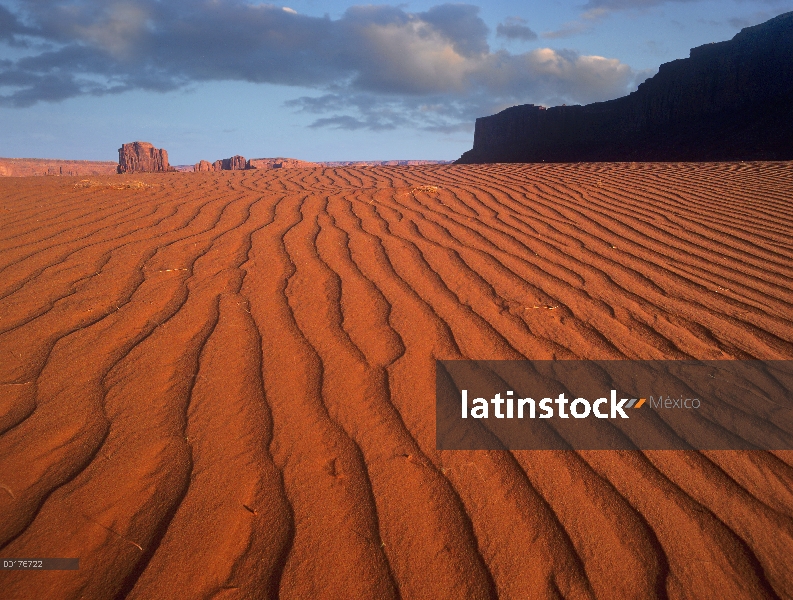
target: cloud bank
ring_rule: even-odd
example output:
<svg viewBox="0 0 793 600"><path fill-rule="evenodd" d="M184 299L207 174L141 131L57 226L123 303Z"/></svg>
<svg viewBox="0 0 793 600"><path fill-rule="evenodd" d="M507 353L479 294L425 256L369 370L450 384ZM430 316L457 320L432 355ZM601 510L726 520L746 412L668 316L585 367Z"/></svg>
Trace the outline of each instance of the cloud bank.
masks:
<svg viewBox="0 0 793 600"><path fill-rule="evenodd" d="M531 41L537 39L537 34L526 25L526 20L519 17L509 17L504 22L497 24L497 36L514 40Z"/></svg>
<svg viewBox="0 0 793 600"><path fill-rule="evenodd" d="M0 5L0 44L14 47L18 59L0 59L0 104L19 107L88 95L98 96L134 90L169 91L208 81L241 81L305 87L317 90L317 96L300 98L290 103L296 110L325 115L314 122L314 126L379 129L410 125L452 132L464 121L514 103L586 103L625 95L636 74L619 60L543 48L521 53L491 50L488 42L489 30L473 5L445 3L415 14L390 5L350 7L339 19L302 15L279 6L234 0L70 0L22 0ZM511 39L532 40L537 36L523 21L512 18L499 25L497 34Z"/></svg>

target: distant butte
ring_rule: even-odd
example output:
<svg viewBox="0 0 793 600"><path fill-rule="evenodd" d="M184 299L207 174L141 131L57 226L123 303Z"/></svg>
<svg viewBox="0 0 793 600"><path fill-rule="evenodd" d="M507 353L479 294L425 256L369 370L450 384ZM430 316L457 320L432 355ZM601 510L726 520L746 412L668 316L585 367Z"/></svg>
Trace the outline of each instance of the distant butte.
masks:
<svg viewBox="0 0 793 600"><path fill-rule="evenodd" d="M789 160L793 158L793 11L756 26L743 29L730 41L710 44L691 49L690 57L661 65L657 74L640 85L636 91L619 99L582 106L559 106L547 109L530 104L512 107L497 114L476 120L473 149L464 153L457 163L618 161L684 161Z"/></svg>
<svg viewBox="0 0 793 600"><path fill-rule="evenodd" d="M237 155L227 159L218 160L213 163L203 160L195 164L193 171L197 172L237 170L290 168L322 166L320 164L289 158L259 158L247 160L242 156Z"/></svg>
<svg viewBox="0 0 793 600"><path fill-rule="evenodd" d="M215 161L213 165L215 171L228 170L244 170L247 168L246 159L242 156L236 155L230 158Z"/></svg>
<svg viewBox="0 0 793 600"><path fill-rule="evenodd" d="M246 161L243 156L236 156L229 159L218 160L213 163L203 160L193 166L194 172L252 169L278 169L327 167L328 168L356 166L354 167L379 166L414 166L436 164L449 164L453 161L427 160L397 160L375 161L337 161L313 162L290 158L279 157L271 158L253 158Z"/></svg>
<svg viewBox="0 0 793 600"><path fill-rule="evenodd" d="M151 143L138 141L131 143L123 144L119 151L119 158L118 173L151 172L166 172L174 169L169 168L167 151L155 148Z"/></svg>

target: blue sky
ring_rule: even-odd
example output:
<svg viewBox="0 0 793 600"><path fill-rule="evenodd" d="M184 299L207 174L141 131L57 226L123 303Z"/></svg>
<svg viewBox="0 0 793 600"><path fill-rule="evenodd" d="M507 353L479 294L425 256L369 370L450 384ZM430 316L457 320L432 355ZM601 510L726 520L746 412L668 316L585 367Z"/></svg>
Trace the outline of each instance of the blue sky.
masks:
<svg viewBox="0 0 793 600"><path fill-rule="evenodd" d="M119 144L140 139L168 149L171 164L188 164L241 154L247 157L285 156L311 160L455 159L472 145L474 119L515 104L582 104L626 95L664 62L687 57L691 47L732 38L739 30L793 9L793 0L615 0L461 3L419 2L369 5L342 1L286 0L280 5L235 0L0 0L0 156L116 160Z"/></svg>

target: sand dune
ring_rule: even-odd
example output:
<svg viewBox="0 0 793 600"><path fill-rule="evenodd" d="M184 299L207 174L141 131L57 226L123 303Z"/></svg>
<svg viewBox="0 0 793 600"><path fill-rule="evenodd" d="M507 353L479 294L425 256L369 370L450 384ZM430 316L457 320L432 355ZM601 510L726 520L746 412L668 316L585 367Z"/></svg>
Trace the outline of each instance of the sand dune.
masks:
<svg viewBox="0 0 793 600"><path fill-rule="evenodd" d="M434 359L793 358L793 163L637 164L623 163L345 168L117 176L1 179L0 192L0 557L80 557L80 571L0 573L2 598L683 598L768 598L793 596L793 452L435 451Z"/></svg>

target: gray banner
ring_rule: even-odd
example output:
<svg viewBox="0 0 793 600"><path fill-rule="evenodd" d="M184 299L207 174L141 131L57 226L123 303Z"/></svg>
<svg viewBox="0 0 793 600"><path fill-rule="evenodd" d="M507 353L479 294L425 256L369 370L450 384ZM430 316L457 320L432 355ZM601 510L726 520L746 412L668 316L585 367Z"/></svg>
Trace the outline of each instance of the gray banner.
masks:
<svg viewBox="0 0 793 600"><path fill-rule="evenodd" d="M79 570L79 558L0 558L0 570L28 570L33 571L56 570Z"/></svg>
<svg viewBox="0 0 793 600"><path fill-rule="evenodd" d="M594 450L598 449L793 450L793 361L732 360L728 361L619 361L436 361L436 445L440 450L505 449L509 450L552 449Z"/></svg>

